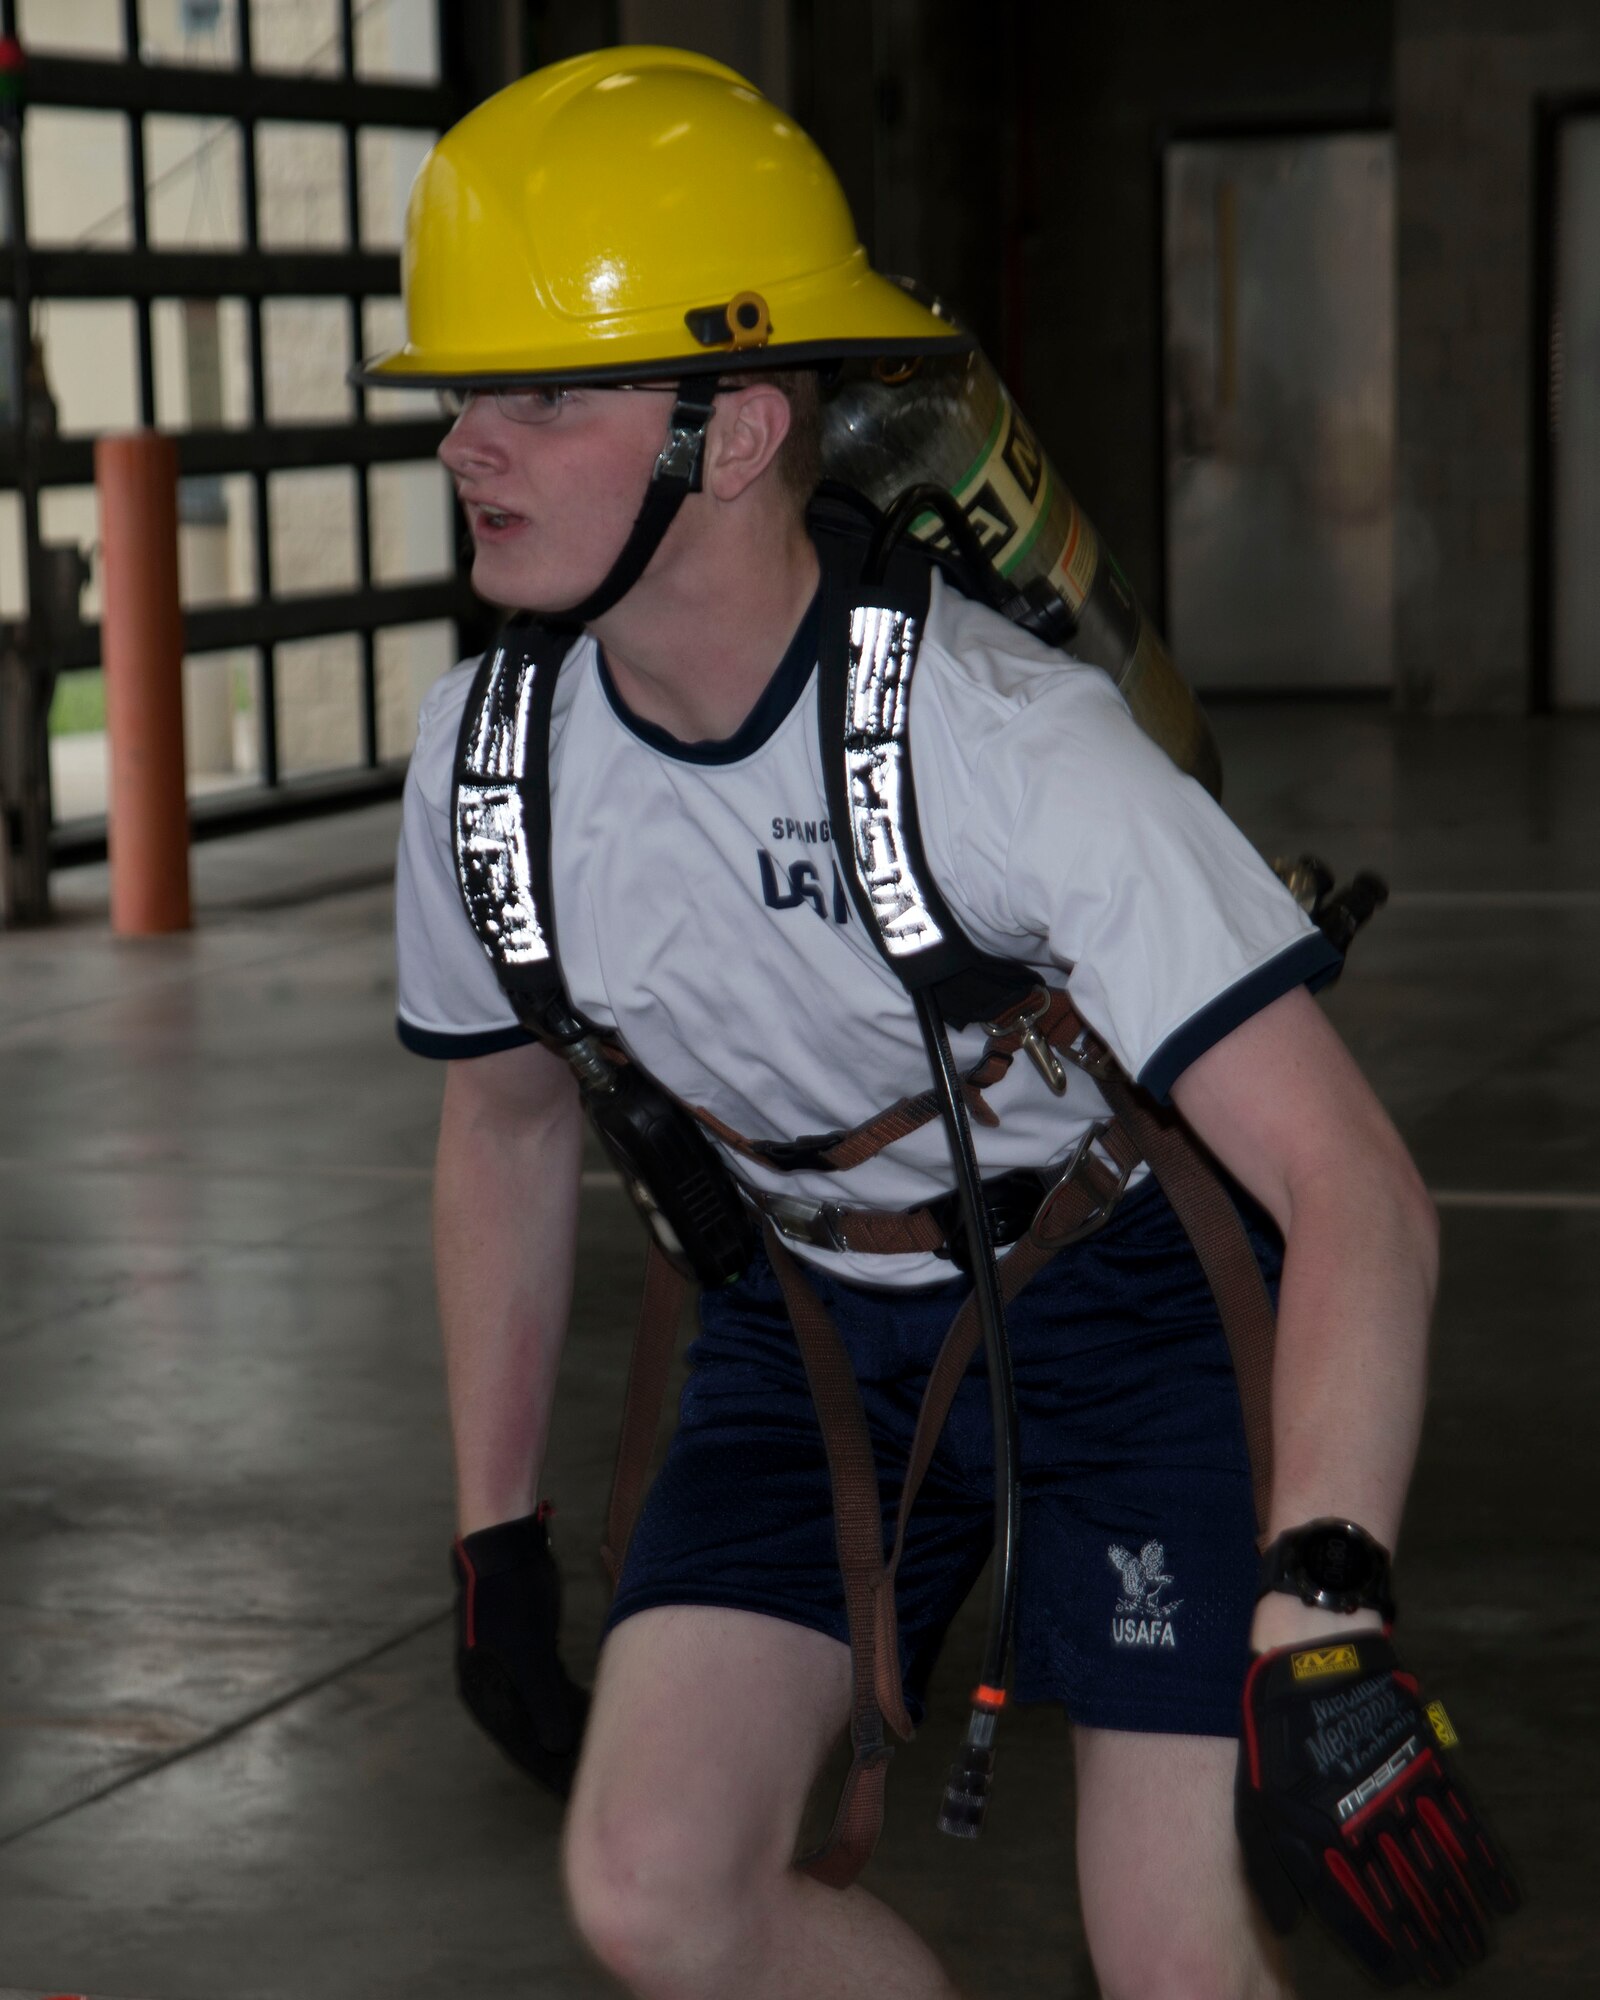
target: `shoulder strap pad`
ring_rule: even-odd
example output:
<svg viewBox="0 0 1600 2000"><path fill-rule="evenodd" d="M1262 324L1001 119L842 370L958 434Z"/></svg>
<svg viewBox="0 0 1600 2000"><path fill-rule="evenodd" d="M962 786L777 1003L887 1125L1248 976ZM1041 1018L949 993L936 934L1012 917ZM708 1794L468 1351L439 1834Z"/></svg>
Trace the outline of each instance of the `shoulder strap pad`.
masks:
<svg viewBox="0 0 1600 2000"><path fill-rule="evenodd" d="M574 642L572 632L517 620L503 631L481 662L467 700L457 744L452 797L453 846L458 883L469 920L522 1024L536 1034L565 1041L582 1030L573 1018L557 961L550 869L549 736L557 675Z"/></svg>
<svg viewBox="0 0 1600 2000"><path fill-rule="evenodd" d="M834 839L848 858L847 887L869 935L908 991L932 988L942 1016L955 1026L994 1018L1038 984L1025 966L984 953L964 934L937 886L921 838L910 753L909 718L912 680L928 609L933 563L922 550L902 544L892 555L883 582L865 589L859 582L864 545L856 538L834 532L819 541L823 565L818 711L821 752Z"/></svg>

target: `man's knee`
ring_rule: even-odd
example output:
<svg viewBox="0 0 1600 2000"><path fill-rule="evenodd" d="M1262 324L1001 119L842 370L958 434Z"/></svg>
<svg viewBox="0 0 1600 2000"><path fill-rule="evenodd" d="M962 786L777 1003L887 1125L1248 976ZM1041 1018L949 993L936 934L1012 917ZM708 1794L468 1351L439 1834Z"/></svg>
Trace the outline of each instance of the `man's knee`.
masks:
<svg viewBox="0 0 1600 2000"><path fill-rule="evenodd" d="M747 1948L761 1919L763 1879L781 1875L780 1862L732 1852L704 1828L690 1823L673 1802L626 1798L585 1808L580 1797L567 1824L563 1860L567 1895L578 1931L604 1966L637 1993L663 1994L714 1989L717 1970Z"/></svg>

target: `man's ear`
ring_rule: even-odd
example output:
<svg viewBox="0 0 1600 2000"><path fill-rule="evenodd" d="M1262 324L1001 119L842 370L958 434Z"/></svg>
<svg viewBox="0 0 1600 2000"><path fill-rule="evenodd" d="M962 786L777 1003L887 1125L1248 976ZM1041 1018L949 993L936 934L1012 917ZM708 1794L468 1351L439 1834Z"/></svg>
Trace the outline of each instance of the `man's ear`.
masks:
<svg viewBox="0 0 1600 2000"><path fill-rule="evenodd" d="M749 488L771 464L789 431L792 418L790 403L778 385L755 378L719 396L707 435L703 480L705 489L720 501L733 501Z"/></svg>

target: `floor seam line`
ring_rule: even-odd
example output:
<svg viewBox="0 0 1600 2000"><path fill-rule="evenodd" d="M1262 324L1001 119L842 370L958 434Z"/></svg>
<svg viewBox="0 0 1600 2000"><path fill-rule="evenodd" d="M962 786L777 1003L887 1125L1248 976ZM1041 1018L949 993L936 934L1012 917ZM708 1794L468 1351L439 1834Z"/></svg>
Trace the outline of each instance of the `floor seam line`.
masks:
<svg viewBox="0 0 1600 2000"><path fill-rule="evenodd" d="M435 1612L374 1646L207 1733L195 1741L124 1774L88 1794L56 1808L25 1825L0 1836L0 1850L4 1850L45 1829L183 1761L214 1748L416 1638L447 1623L454 1614L448 1609Z"/></svg>

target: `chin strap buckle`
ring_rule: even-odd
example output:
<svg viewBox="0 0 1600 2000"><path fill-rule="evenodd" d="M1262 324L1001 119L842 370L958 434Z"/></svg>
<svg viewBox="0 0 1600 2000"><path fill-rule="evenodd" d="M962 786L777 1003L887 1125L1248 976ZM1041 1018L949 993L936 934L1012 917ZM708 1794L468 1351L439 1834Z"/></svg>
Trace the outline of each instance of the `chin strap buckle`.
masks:
<svg viewBox="0 0 1600 2000"><path fill-rule="evenodd" d="M692 378L680 382L670 421L668 437L656 461L651 484L676 484L688 493L701 492L705 430L714 406L717 387L715 376L698 381Z"/></svg>

